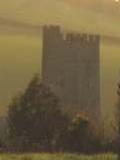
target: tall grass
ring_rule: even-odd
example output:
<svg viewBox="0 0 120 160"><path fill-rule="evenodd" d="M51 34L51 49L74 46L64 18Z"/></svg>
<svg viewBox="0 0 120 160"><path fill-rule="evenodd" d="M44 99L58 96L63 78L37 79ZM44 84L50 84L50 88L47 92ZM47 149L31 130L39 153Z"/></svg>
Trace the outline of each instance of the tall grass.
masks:
<svg viewBox="0 0 120 160"><path fill-rule="evenodd" d="M41 153L43 154L1 154L0 156L0 160L117 160L117 156L112 154L105 154L90 156L81 155L73 154L47 154Z"/></svg>

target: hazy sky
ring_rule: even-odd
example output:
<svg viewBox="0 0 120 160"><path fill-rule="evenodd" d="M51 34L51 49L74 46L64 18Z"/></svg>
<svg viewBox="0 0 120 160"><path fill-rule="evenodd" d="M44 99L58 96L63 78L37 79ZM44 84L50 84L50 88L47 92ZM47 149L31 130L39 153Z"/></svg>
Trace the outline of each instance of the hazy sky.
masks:
<svg viewBox="0 0 120 160"><path fill-rule="evenodd" d="M36 32L30 27L34 25L39 26L45 24L60 24L65 30L81 32L98 33L101 35L115 36L120 37L120 3L116 3L115 0L54 0L0 0L0 105L2 113L6 108L5 106L9 103L10 99L20 90L24 88L31 78L35 73L40 72L41 64L42 43L41 38L41 30ZM107 111L105 113L110 116L115 107L117 99L116 92L117 84L119 80L120 68L120 40L114 40L110 38L110 40L106 40L102 38L101 45L101 82L102 104L102 109ZM18 22L21 23L20 27ZM27 24L26 27L23 23Z"/></svg>
<svg viewBox="0 0 120 160"><path fill-rule="evenodd" d="M115 0L92 0L92 2L89 0L33 0L4 0L0 0L0 15L1 17L5 17L26 23L38 25L47 23L48 24L55 23L60 24L64 26L68 29L89 31L103 33L111 35L116 35L116 36L120 35L120 23L119 19L120 11L120 4L115 2Z"/></svg>

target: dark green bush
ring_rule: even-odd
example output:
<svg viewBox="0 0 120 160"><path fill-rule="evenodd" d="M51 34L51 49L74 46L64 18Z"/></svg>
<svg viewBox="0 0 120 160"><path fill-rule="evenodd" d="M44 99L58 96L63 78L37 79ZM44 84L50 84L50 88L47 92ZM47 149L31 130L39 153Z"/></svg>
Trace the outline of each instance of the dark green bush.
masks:
<svg viewBox="0 0 120 160"><path fill-rule="evenodd" d="M40 79L36 76L30 83L24 93L13 100L9 107L8 115L9 137L9 141L10 147L20 151L39 150L52 150L54 149L56 144L56 140L59 134L63 129L67 122L67 116L64 115L60 109L60 105L59 100L49 88L44 85L40 83Z"/></svg>
<svg viewBox="0 0 120 160"><path fill-rule="evenodd" d="M85 153L98 152L101 148L101 141L99 133L96 127L92 125L91 124L89 119L87 118L89 117L84 116L81 114L79 114L73 119L67 129L62 133L59 142L62 149L71 152L80 152Z"/></svg>

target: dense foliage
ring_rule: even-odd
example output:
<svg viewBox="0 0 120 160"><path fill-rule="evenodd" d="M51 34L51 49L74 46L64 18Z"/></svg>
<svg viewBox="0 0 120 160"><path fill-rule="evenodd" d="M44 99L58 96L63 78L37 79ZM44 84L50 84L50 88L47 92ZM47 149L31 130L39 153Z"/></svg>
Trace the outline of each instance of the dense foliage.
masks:
<svg viewBox="0 0 120 160"><path fill-rule="evenodd" d="M69 118L68 113L63 113L61 104L59 98L52 92L50 88L43 84L41 82L38 76L35 76L29 84L23 93L14 98L9 106L7 122L8 122L7 127L7 136L6 140L7 140L6 146L8 151L16 151L20 152L33 151L55 151L85 153L93 153L109 151L114 151L114 146L112 142L105 141L100 131L91 121L88 116L81 113L76 113L78 114L70 117Z"/></svg>
<svg viewBox="0 0 120 160"><path fill-rule="evenodd" d="M65 126L67 122L67 116L64 116L60 109L59 101L57 97L51 92L49 88L44 85L40 83L40 79L38 77L34 77L34 79L32 80L23 94L13 100L9 107L8 117L9 129L9 139L11 140L10 144L14 147L18 149L27 150L31 149L38 150L36 149L43 150L49 150L53 148L56 142L56 139L61 131Z"/></svg>
<svg viewBox="0 0 120 160"><path fill-rule="evenodd" d="M101 142L100 136L98 131L95 126L91 125L90 121L87 117L82 114L78 114L75 118L72 119L70 124L66 130L66 132L62 133L62 136L60 137L60 141L62 144L61 146L65 149L62 149L70 152L87 153L91 153L96 152L96 153L100 151L102 145Z"/></svg>

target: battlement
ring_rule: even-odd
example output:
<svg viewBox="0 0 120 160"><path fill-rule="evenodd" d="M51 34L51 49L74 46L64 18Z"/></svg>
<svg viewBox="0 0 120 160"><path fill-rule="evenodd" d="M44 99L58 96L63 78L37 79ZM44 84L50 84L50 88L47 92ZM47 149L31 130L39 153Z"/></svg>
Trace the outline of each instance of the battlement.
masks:
<svg viewBox="0 0 120 160"><path fill-rule="evenodd" d="M72 44L73 43L77 43L81 42L79 43L90 44L94 44L99 43L99 39L100 39L99 35L90 34L84 33L64 33L64 32L61 28L60 26L56 25L51 25L47 26L47 25L43 27L43 30L45 34L46 32L48 36L48 34L55 36L54 35L62 37L60 38L64 40L62 41L65 41Z"/></svg>
<svg viewBox="0 0 120 160"><path fill-rule="evenodd" d="M97 35L93 35L82 33L84 34L79 34L70 33L66 34L66 41L73 43L71 42L75 43L73 42L80 42L88 44L91 43L98 43L99 41L99 36Z"/></svg>
<svg viewBox="0 0 120 160"><path fill-rule="evenodd" d="M50 26L46 25L44 27L43 25L43 29L44 33L46 30L46 32L55 33L61 33L61 27L57 25L48 25Z"/></svg>

